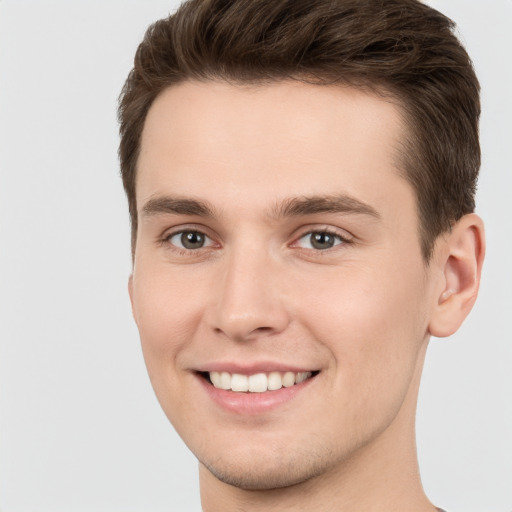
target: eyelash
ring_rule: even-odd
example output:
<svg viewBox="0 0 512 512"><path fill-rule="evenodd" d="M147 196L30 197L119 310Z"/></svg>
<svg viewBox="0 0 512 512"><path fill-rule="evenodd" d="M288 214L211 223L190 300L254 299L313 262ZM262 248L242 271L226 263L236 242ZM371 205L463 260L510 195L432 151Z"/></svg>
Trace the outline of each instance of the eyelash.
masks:
<svg viewBox="0 0 512 512"><path fill-rule="evenodd" d="M212 238L203 231L199 229L189 228L191 229L183 229L169 233L167 233L162 237L160 241L161 245L166 245L172 247L172 250L177 251L181 255L189 255L194 252L198 251L202 249L210 247L214 245L214 243L209 243L208 245L200 247L196 249L192 249L178 246L172 243L171 239L179 235L183 236L185 234L193 234L202 236L206 240L213 242Z"/></svg>
<svg viewBox="0 0 512 512"><path fill-rule="evenodd" d="M183 229L169 233L166 233L159 241L162 246L169 246L180 255L189 255L202 249L206 249L215 245L215 243L211 237L206 234L203 230L190 228L192 229ZM337 246L352 244L354 241L331 228L327 228L313 229L303 233L295 239L289 246L294 247L298 246L299 241L309 236L310 237L316 234L323 235L327 235L335 238L339 242L330 247L321 249L298 247L300 249L313 252L318 254L328 252L335 250ZM193 234L200 235L210 242L212 242L195 249L180 247L172 243L171 244L171 239L179 235L183 236L185 234Z"/></svg>
<svg viewBox="0 0 512 512"><path fill-rule="evenodd" d="M351 244L352 240L347 237L342 235L338 232L330 228L314 229L300 235L292 245L292 246L298 244L299 241L305 238L316 234L321 235L327 235L334 238L338 240L338 243L336 243L331 247L323 249L307 248L303 248L304 250L317 252L318 253L324 253L335 249L337 246L342 245Z"/></svg>

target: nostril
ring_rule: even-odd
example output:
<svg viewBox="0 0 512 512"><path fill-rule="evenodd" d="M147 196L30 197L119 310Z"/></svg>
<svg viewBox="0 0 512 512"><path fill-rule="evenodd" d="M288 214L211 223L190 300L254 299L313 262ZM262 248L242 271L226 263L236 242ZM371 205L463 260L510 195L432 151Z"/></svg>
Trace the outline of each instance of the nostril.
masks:
<svg viewBox="0 0 512 512"><path fill-rule="evenodd" d="M236 341L249 341L260 336L269 336L273 334L278 332L278 330L271 327L264 326L251 329L245 329L245 331L241 325L237 327L232 325L223 329L219 327L215 327L214 330L215 334L223 335L227 337Z"/></svg>
<svg viewBox="0 0 512 512"><path fill-rule="evenodd" d="M259 327L255 329L251 332L256 332L267 333L271 332L274 330L270 327Z"/></svg>

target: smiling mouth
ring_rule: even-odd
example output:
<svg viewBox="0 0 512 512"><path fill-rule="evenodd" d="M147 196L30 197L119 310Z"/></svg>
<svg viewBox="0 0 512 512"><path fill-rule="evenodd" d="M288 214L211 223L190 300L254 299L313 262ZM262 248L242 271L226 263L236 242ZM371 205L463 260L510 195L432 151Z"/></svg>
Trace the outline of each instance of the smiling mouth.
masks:
<svg viewBox="0 0 512 512"><path fill-rule="evenodd" d="M273 391L294 386L314 377L319 373L319 371L295 372L278 372L258 373L250 375L246 375L234 373L213 371L211 372L201 372L201 375L216 388L219 389L241 393L261 393L269 391Z"/></svg>

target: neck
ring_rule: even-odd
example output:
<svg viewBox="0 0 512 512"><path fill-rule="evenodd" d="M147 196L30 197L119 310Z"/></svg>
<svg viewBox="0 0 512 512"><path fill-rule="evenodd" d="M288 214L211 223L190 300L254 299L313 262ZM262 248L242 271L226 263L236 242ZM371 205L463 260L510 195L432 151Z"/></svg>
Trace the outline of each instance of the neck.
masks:
<svg viewBox="0 0 512 512"><path fill-rule="evenodd" d="M438 511L429 501L425 495L421 484L416 452L415 431L415 411L423 358L420 356L414 379L400 411L387 428L368 443L360 448L347 459L318 476L290 487L264 490L247 490L234 487L219 480L209 472L207 468L200 464L200 477L201 499L204 512L231 512L243 510L247 512L296 511L314 510L318 512L328 512L335 510L342 512L386 512L390 510L398 511L433 512Z"/></svg>

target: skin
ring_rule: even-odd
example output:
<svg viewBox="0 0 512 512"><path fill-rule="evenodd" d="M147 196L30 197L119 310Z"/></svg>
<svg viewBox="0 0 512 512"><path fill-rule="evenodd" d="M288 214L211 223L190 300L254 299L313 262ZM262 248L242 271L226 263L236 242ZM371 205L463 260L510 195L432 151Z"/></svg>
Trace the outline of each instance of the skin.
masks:
<svg viewBox="0 0 512 512"><path fill-rule="evenodd" d="M219 82L187 82L165 90L150 108L143 132L136 187L139 218L133 273L128 286L149 376L164 412L199 461L202 503L204 511L312 510L321 511L435 511L421 487L416 458L414 416L423 361L430 335L445 336L455 331L470 310L477 292L484 247L482 221L474 214L465 217L437 241L432 261L427 265L421 254L415 193L398 172L397 142L404 137L404 125L399 108L394 103L355 89L282 82L264 86L237 86ZM264 362L319 372L301 391L281 405L259 414L238 414L218 406L205 391L205 381L197 374L215 365L236 364L251 365ZM181 246L181 232L203 232L206 245L189 250ZM328 233L335 245L320 249L312 245L311 232ZM311 209L329 200L331 212Z"/></svg>

